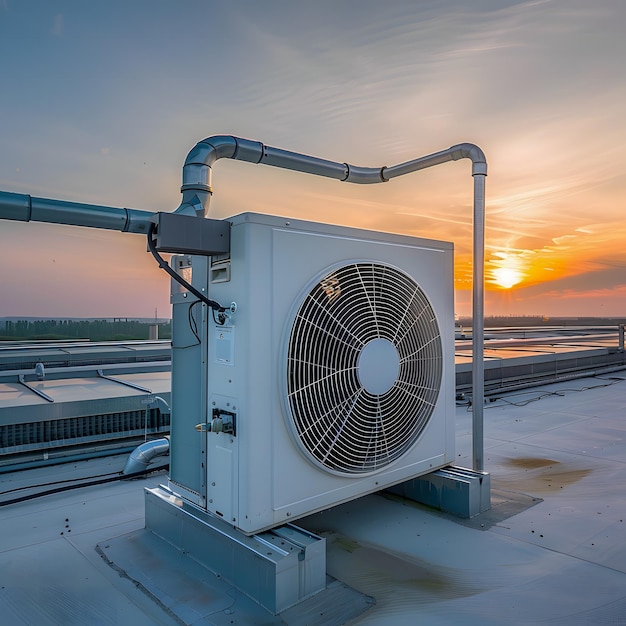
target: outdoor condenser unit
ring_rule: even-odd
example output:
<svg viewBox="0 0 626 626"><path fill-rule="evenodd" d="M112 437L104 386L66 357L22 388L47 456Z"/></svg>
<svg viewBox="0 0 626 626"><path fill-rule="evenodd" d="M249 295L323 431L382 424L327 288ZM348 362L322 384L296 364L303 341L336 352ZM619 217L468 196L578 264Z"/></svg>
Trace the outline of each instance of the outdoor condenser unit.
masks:
<svg viewBox="0 0 626 626"><path fill-rule="evenodd" d="M218 135L201 140L189 153L183 167L182 204L172 213L159 213L38 198L0 191L0 219L70 224L147 235L149 251L173 279L172 388L169 488L146 489L146 527L276 614L326 588L325 540L286 522L406 481L411 497L417 492L411 480L454 462L454 383L453 249L448 243L247 213L225 220L209 219L213 164L223 158L280 167L356 184L383 183L412 172L459 159L471 159L474 190L472 309L472 447L474 474L469 469L424 481L430 493L461 495L459 509L471 515L489 508L490 481L483 469L484 329L484 190L487 165L483 151L469 142L389 167L361 167L291 152L238 137ZM168 448L148 441L151 456ZM159 252L175 254L168 265ZM135 452L149 463L142 445Z"/></svg>
<svg viewBox="0 0 626 626"><path fill-rule="evenodd" d="M174 291L173 357L174 361L171 490L250 535L432 471L454 461L454 382L453 247L450 243L248 213L230 218L230 253L208 257L172 257L175 270L193 277L194 286L205 291L211 299L230 306L226 315L217 316L182 288ZM201 401L188 391L196 387L203 390Z"/></svg>

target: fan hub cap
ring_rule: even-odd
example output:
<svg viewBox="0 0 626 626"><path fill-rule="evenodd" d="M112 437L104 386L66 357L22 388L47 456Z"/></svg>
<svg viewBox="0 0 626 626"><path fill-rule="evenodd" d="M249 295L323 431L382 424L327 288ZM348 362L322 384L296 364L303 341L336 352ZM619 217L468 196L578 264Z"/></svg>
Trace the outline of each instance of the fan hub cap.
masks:
<svg viewBox="0 0 626 626"><path fill-rule="evenodd" d="M359 381L363 388L372 395L382 395L388 392L394 385L398 377L400 369L400 358L394 343L381 337L368 342L359 354L357 365L357 373Z"/></svg>

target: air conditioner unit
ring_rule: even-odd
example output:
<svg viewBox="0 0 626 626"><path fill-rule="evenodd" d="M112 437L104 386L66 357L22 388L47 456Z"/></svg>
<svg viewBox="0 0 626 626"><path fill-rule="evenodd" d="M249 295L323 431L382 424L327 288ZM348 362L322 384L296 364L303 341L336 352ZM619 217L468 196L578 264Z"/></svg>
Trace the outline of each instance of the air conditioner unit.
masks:
<svg viewBox="0 0 626 626"><path fill-rule="evenodd" d="M205 509L250 535L432 471L454 461L454 381L453 247L451 243L246 213L231 218L230 255L210 258L207 279L209 297L221 303L236 303L236 312L223 323L208 315L206 365L207 415L202 459L192 459L206 471Z"/></svg>

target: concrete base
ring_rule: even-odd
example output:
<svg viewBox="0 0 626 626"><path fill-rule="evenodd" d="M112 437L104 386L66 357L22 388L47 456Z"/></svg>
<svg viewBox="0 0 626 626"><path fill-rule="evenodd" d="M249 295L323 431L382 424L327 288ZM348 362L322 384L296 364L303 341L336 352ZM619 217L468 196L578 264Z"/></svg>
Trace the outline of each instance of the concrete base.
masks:
<svg viewBox="0 0 626 626"><path fill-rule="evenodd" d="M399 484L386 490L392 493L427 505L463 518L470 518L491 508L491 483L489 473L451 466Z"/></svg>
<svg viewBox="0 0 626 626"><path fill-rule="evenodd" d="M292 525L286 525L258 535L246 536L221 520L186 502L168 489L163 486L145 490L145 512L146 528L198 562L223 580L240 590L275 615L326 588L326 550L325 539Z"/></svg>

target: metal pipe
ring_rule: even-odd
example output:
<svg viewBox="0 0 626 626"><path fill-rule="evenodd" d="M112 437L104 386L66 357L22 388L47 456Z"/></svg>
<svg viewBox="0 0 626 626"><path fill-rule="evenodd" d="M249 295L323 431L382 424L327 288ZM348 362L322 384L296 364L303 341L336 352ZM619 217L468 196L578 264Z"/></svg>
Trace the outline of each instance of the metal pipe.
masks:
<svg viewBox="0 0 626 626"><path fill-rule="evenodd" d="M201 140L189 153L183 167L183 199L176 212L207 216L212 192L212 165L220 158L228 158L267 165L332 178L343 181L363 184L385 182L393 178L453 160L468 158L472 160L472 175L487 175L487 165L484 153L478 146L468 143L457 144L445 150L390 167L361 167L279 149L254 141L231 136L216 136Z"/></svg>
<svg viewBox="0 0 626 626"><path fill-rule="evenodd" d="M199 142L188 154L183 167L183 183L181 189L183 196L182 202L175 212L200 217L206 216L208 205L212 191L212 165L218 158L234 158L237 148L237 142L233 136L214 136Z"/></svg>
<svg viewBox="0 0 626 626"><path fill-rule="evenodd" d="M98 377L132 388L136 390L151 394L152 390L132 382L123 380L109 375L104 374L103 369L97 369L97 373Z"/></svg>
<svg viewBox="0 0 626 626"><path fill-rule="evenodd" d="M257 162L267 165L335 179L340 180L345 180L348 175L348 166L344 163L339 163L307 155L292 152L268 146L263 146L263 153L261 159ZM240 155L235 157L241 160Z"/></svg>
<svg viewBox="0 0 626 626"><path fill-rule="evenodd" d="M453 160L452 154L449 149L393 166L384 168L383 175L386 180L400 176L426 168Z"/></svg>
<svg viewBox="0 0 626 626"><path fill-rule="evenodd" d="M148 441L138 446L130 455L122 472L123 475L129 475L144 472L155 457L165 455L169 453L170 445L168 436L159 439Z"/></svg>
<svg viewBox="0 0 626 626"><path fill-rule="evenodd" d="M18 377L18 382L25 387L37 395L41 397L49 402L53 403L56 401L51 397L47 394L41 390L31 385L25 380L25 376L21 373Z"/></svg>
<svg viewBox="0 0 626 626"><path fill-rule="evenodd" d="M134 209L120 208L33 197L29 195L5 192L0 192L0 219L6 219L26 222L31 221L44 222L113 230L143 234L147 233L153 213Z"/></svg>
<svg viewBox="0 0 626 626"><path fill-rule="evenodd" d="M484 391L484 276L485 198L485 174L477 173L473 175L474 181L474 214L473 235L472 328L472 433L473 468L476 471L484 471L484 435L483 431Z"/></svg>
<svg viewBox="0 0 626 626"><path fill-rule="evenodd" d="M202 140L190 151L183 168L183 201L175 211L207 217L212 190L212 167L216 160L224 157L283 168L359 184L386 182L393 178L450 161L467 158L472 161L472 174L474 178L474 195L473 216L474 224L473 257L472 340L473 350L472 403L473 425L473 470L483 471L484 463L483 417L484 391L484 243L485 221L485 178L487 174L487 162L483 151L476 144L462 143L441 151L390 167L371 168L330 161L311 156L266 146L260 142L229 136L216 136Z"/></svg>

